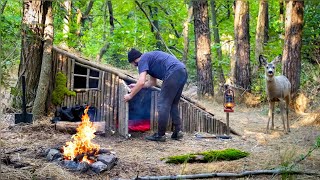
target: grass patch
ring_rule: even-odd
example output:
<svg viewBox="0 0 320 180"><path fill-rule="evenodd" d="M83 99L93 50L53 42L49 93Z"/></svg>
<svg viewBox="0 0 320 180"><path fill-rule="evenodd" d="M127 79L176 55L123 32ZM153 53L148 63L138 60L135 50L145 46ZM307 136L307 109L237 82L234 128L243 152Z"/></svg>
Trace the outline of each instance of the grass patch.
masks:
<svg viewBox="0 0 320 180"><path fill-rule="evenodd" d="M186 163L186 162L190 163L199 162L204 163L216 161L224 161L224 160L228 161L240 159L248 156L249 154L248 152L240 151L242 150L232 149L227 149L223 150L214 150L197 153L185 154L186 155L171 156L167 158L164 158L166 163L179 164Z"/></svg>

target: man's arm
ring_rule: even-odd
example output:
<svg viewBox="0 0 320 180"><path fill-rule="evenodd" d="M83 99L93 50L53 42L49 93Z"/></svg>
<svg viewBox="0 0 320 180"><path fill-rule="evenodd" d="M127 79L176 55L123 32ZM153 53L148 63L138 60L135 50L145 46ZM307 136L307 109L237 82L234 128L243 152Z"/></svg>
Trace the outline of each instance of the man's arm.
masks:
<svg viewBox="0 0 320 180"><path fill-rule="evenodd" d="M145 83L143 87L146 88L148 88L152 86L156 86L157 82L157 79L151 76L150 75L150 79Z"/></svg>
<svg viewBox="0 0 320 180"><path fill-rule="evenodd" d="M146 79L147 72L145 71L141 73L140 72L139 78L136 84L132 89L130 93L125 95L124 98L125 101L129 101L130 100L144 87Z"/></svg>

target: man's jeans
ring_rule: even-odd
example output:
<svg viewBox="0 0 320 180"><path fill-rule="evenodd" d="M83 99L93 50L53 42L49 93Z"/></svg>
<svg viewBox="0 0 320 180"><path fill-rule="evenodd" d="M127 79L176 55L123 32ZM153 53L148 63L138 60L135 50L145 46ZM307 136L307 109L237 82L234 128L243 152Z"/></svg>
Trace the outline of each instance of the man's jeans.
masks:
<svg viewBox="0 0 320 180"><path fill-rule="evenodd" d="M160 93L158 101L158 134L161 136L165 134L169 118L169 113L170 113L172 120L174 128L174 131L177 132L181 130L181 120L178 107L179 102L183 89L188 77L187 72L185 68L181 69L179 69L174 72L163 82Z"/></svg>

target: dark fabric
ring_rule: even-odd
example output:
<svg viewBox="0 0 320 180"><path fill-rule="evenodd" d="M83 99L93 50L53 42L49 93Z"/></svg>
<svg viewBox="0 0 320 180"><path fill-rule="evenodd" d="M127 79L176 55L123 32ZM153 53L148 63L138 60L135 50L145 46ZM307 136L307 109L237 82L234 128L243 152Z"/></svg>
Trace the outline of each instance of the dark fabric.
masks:
<svg viewBox="0 0 320 180"><path fill-rule="evenodd" d="M169 112L171 116L174 128L174 131L177 132L181 130L181 120L179 112L178 105L183 89L188 77L187 72L185 68L181 69L179 69L175 71L163 82L160 93L158 101L158 134L161 136L165 134L168 122L169 116Z"/></svg>
<svg viewBox="0 0 320 180"><path fill-rule="evenodd" d="M160 51L151 51L153 52L149 52L142 55L138 64L138 66L139 74L146 71L149 75L153 77L161 80L165 80L176 70L185 68L185 65L181 62L175 57L167 53Z"/></svg>
<svg viewBox="0 0 320 180"><path fill-rule="evenodd" d="M128 59L129 63L133 62L133 61L138 58L143 54L141 52L133 48L128 52Z"/></svg>
<svg viewBox="0 0 320 180"><path fill-rule="evenodd" d="M67 108L68 107L62 107L55 112L55 116L52 121L53 122L60 121L64 121L77 122L81 121L81 119L84 113L86 106L75 105L75 106ZM98 111L96 107L90 106L88 110L88 115L90 119L90 121L99 121L99 117L95 114L99 114L96 112Z"/></svg>

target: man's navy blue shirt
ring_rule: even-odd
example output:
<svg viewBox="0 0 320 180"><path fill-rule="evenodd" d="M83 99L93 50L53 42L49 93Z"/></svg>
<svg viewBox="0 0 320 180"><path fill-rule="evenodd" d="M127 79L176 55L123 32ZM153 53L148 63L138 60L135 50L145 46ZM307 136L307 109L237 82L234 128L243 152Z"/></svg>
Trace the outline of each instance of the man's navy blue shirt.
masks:
<svg viewBox="0 0 320 180"><path fill-rule="evenodd" d="M175 70L185 68L185 65L181 62L175 57L167 53L160 51L153 51L142 54L142 55L139 62L138 61L138 66L139 74L145 71L151 76L158 79L162 80L166 80Z"/></svg>

